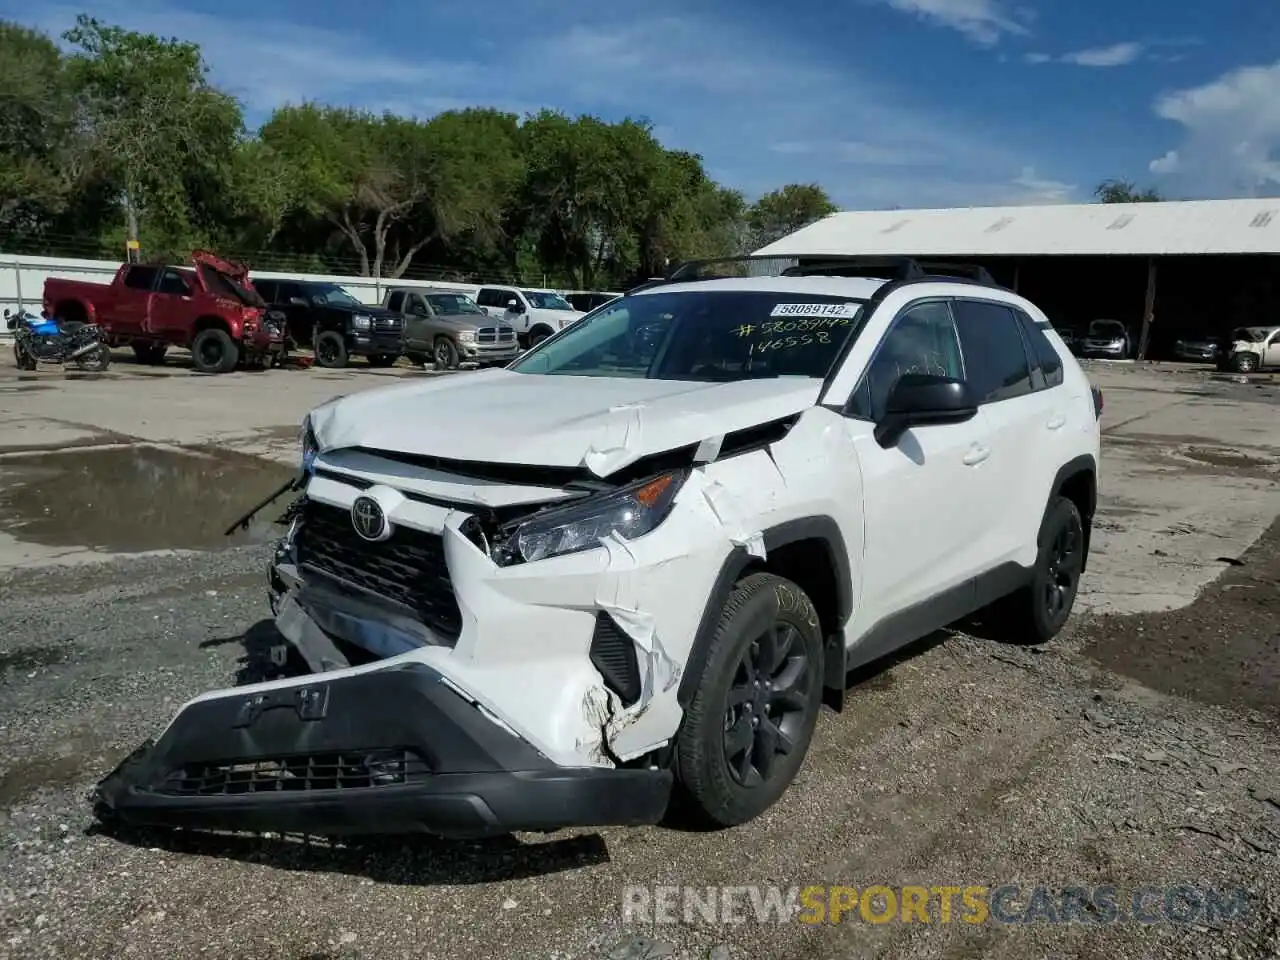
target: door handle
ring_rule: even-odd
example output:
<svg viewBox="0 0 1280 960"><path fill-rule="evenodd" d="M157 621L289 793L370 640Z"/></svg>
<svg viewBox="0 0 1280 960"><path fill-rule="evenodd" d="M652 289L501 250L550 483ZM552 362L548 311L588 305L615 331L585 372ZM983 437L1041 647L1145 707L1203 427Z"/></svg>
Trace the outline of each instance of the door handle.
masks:
<svg viewBox="0 0 1280 960"><path fill-rule="evenodd" d="M1046 424L1047 428L1051 430L1056 430L1062 427L1066 422L1066 417L1062 414L1055 414Z"/></svg>
<svg viewBox="0 0 1280 960"><path fill-rule="evenodd" d="M984 445L976 444L962 457L964 465L976 465L986 460L990 454L990 448Z"/></svg>

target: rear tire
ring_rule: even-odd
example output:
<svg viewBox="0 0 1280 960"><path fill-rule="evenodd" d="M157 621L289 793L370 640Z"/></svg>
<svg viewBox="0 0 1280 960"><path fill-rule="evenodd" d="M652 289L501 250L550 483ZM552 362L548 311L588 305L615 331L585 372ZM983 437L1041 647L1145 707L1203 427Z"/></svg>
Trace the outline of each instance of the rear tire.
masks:
<svg viewBox="0 0 1280 960"><path fill-rule="evenodd" d="M332 369L343 368L347 366L348 358L348 352L342 335L333 331L324 331L317 336L315 344L315 357L317 365Z"/></svg>
<svg viewBox="0 0 1280 960"><path fill-rule="evenodd" d="M1084 527L1078 508L1070 499L1059 496L1051 507L1043 529L1043 537L1030 583L998 604L995 619L1003 639L1018 644L1041 644L1052 640L1063 628L1070 616L1078 590L1084 557Z"/></svg>
<svg viewBox="0 0 1280 960"><path fill-rule="evenodd" d="M89 372L103 372L109 368L111 360L111 351L106 345L99 345L95 351L84 355L77 362L80 368Z"/></svg>
<svg viewBox="0 0 1280 960"><path fill-rule="evenodd" d="M212 327L199 332L192 343L191 350L195 369L200 372L214 374L225 373L234 371L239 361L240 349L227 331L220 328Z"/></svg>
<svg viewBox="0 0 1280 960"><path fill-rule="evenodd" d="M757 573L739 581L723 608L699 682L676 739L676 771L678 782L700 817L715 826L732 826L752 820L774 804L793 781L808 751L822 701L823 640L819 619L810 599L796 584L771 574Z"/></svg>

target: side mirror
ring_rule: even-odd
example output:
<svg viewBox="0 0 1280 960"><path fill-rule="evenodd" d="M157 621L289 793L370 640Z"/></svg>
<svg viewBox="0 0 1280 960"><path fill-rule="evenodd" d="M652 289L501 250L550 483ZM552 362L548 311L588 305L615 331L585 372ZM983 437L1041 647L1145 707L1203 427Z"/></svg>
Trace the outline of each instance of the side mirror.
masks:
<svg viewBox="0 0 1280 960"><path fill-rule="evenodd" d="M520 313L524 312L524 306L516 299L512 298L507 301L507 309L513 312Z"/></svg>
<svg viewBox="0 0 1280 960"><path fill-rule="evenodd" d="M884 414L875 426L875 438L882 447L887 448L896 444L907 430L917 426L961 423L973 418L977 412L977 405L966 382L954 378L923 374L905 374L899 378L890 392Z"/></svg>
<svg viewBox="0 0 1280 960"><path fill-rule="evenodd" d="M297 296L293 296L288 299L288 304L292 306L297 306L306 307L310 305L305 298Z"/></svg>

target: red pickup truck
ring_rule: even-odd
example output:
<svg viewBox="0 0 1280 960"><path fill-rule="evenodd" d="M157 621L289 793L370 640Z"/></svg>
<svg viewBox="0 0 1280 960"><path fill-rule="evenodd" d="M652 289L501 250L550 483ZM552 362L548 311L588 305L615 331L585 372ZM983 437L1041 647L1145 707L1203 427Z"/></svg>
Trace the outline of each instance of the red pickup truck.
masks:
<svg viewBox="0 0 1280 960"><path fill-rule="evenodd" d="M142 363L160 363L170 345L191 350L195 369L207 373L231 372L240 364L270 363L284 357L284 317L268 313L267 306L248 280L248 269L203 250L192 253L191 266L178 267L147 264L122 264L110 284L52 278L46 279L42 299L47 313L65 323L97 322L110 346L130 346Z"/></svg>

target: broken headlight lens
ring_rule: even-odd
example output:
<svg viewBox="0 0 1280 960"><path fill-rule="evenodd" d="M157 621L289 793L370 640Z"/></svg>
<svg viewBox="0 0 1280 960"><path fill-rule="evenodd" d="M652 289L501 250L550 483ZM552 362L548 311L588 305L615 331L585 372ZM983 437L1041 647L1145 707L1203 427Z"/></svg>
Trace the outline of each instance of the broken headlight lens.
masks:
<svg viewBox="0 0 1280 960"><path fill-rule="evenodd" d="M495 562L503 566L568 554L598 547L601 540L615 534L625 539L636 539L656 529L670 512L676 495L688 475L688 471L677 471L660 475L610 493L594 496L567 507L551 509L515 525L508 537L494 547L492 555Z"/></svg>
<svg viewBox="0 0 1280 960"><path fill-rule="evenodd" d="M300 431L301 467L303 474L309 474L313 472L315 461L319 451L317 442L311 422L310 415L303 419Z"/></svg>

